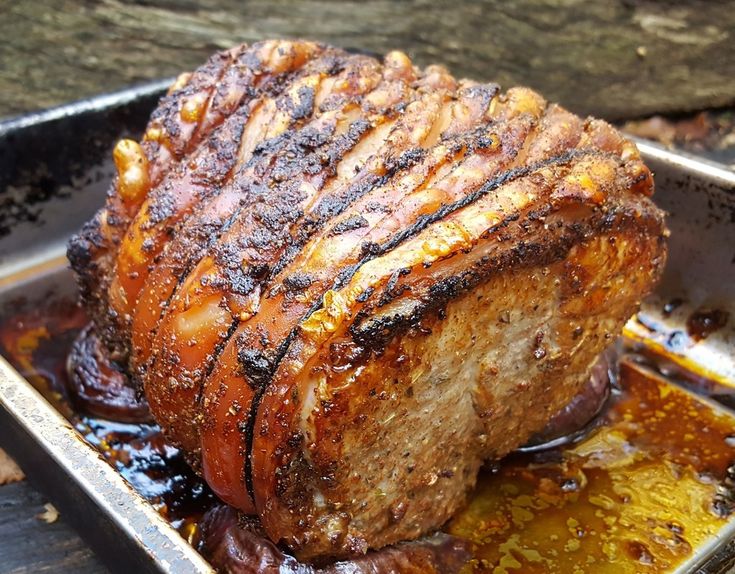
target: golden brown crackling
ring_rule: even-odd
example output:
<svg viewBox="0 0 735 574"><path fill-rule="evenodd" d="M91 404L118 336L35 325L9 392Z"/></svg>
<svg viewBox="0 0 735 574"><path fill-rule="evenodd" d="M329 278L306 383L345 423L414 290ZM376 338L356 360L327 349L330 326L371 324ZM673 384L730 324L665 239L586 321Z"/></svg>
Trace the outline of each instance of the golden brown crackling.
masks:
<svg viewBox="0 0 735 574"><path fill-rule="evenodd" d="M337 178L322 192L319 203L305 220L300 221L291 233L291 238L310 232L314 218L330 218L363 194L370 191L379 180L392 177L393 173L410 165L402 158L401 151L411 147L411 141L418 142L428 133L425 119L434 117L431 106L410 110L410 103L399 123L391 122L384 125L383 136L377 129L372 135L375 144L371 143L365 151L370 151L359 161L357 156L347 160L337 166ZM221 407L226 405L227 425L236 428L240 417L247 415L249 405L245 398L234 399L225 397L222 393L238 389L216 382L222 369L216 369L209 379L213 381L205 390L202 402L205 412L201 418L205 423L202 430L205 436L219 418L215 415L208 415L207 407L221 413ZM427 100L436 100L436 88L453 89L455 84L449 80L445 70L437 69L415 81L416 95ZM230 341L217 359L217 365L237 368L237 348L232 338L240 336L236 330L226 333ZM345 185L353 176L354 167L366 162L356 179L355 184ZM380 99L374 93L367 97L367 111L371 110ZM228 441L234 449L233 456L237 456L239 449L231 437ZM233 464L235 481L239 479L239 472ZM397 74L394 66L389 72L391 78ZM380 146L384 137L387 143ZM237 411L230 417L230 410ZM386 85L395 85L395 81ZM379 149L371 151L377 145ZM205 474L207 469L205 456ZM397 160L390 159L397 156Z"/></svg>
<svg viewBox="0 0 735 574"><path fill-rule="evenodd" d="M246 321L234 332L218 361L218 366L207 382L203 397L203 439L205 446L205 473L208 465L219 468L224 460L230 460L237 455L239 439L233 430L224 441L213 442L219 427L215 421L223 419L235 428L241 417L245 423L251 402L245 394L260 384L255 378L258 372L267 372L260 366L268 363L262 351L274 353L298 317L310 304L308 297L290 292L302 305L295 312L270 323L269 317L273 317L273 310L282 308L280 294L275 295L271 289L268 295L261 299L257 316ZM498 88L490 86L482 89L464 84L455 99L437 100L433 91L421 97L405 108L404 128L395 130L386 140L394 148L400 141L405 148L407 136L431 150L441 136L469 135L477 123L484 123L484 115ZM355 205L356 209L381 189L390 187L394 194L401 189L397 182L420 162L424 154L413 154L424 149L408 146L408 151L400 155L398 161L387 164L387 173L380 169L385 156L376 155L376 167L366 166L360 173L370 185L366 193L361 190L361 184L356 187L358 194L355 204L351 198L346 205ZM243 368L243 363L251 367L248 376L250 389L238 388L232 378ZM310 216L316 219L329 216L337 203L327 195L326 210L317 206ZM437 110L428 124L420 116L430 110L432 104ZM419 177L415 184L420 184L427 174L426 169L417 171ZM254 353L239 354L238 349L247 349L249 340ZM383 185L370 184L374 172ZM283 284L295 286L300 282L287 280ZM309 280L305 273L301 278L301 283ZM301 265L297 260L292 265L298 269ZM348 199L354 193L346 188ZM234 409L238 412L230 417L230 409ZM482 133L476 139L482 139Z"/></svg>
<svg viewBox="0 0 735 574"><path fill-rule="evenodd" d="M287 44L291 50L288 68L279 67L292 74L285 96L266 96L269 82L278 79L256 71L241 74L239 96L243 98L246 92L257 95L259 91L263 96L239 101L240 111L232 116L207 139L206 143L191 152L188 159L166 177L144 202L125 235L117 254L113 280L110 286L110 305L112 313L122 319L125 329L130 321L124 319L131 316L151 268L161 251L188 217L192 210L218 191L238 171L238 166L252 158L257 145L270 137L269 129L287 129L311 110L310 103L301 90L314 89L325 75L333 72L341 63L339 53L318 52L315 45ZM246 126L257 121L259 104L275 101L284 109L275 109L269 127L259 131L254 139Z"/></svg>
<svg viewBox="0 0 735 574"><path fill-rule="evenodd" d="M151 375L155 380L146 382L158 394L170 389L154 407L160 415L180 413L182 408L195 408L199 381L206 375L220 340L225 339L229 332L226 318L241 317L259 294L257 283L262 274L260 270L279 249L285 246L291 224L300 217L299 201L306 205L318 190L332 181L344 162L357 160L350 155L376 133L382 124L390 125L392 109L408 85L394 72L392 81L382 80L380 71L370 59L352 58L349 65L326 92L315 94L316 119L304 128L283 133L282 144L268 165L268 172L254 171L250 179L239 177L238 188L254 192L244 203L232 225L211 244L205 257L191 271L168 306L158 326L153 347L157 367ZM196 436L192 428L194 416L187 418L178 416L183 431L168 430L176 441L192 442ZM196 337L196 349L185 346L190 337ZM211 310L205 315L200 313L199 306ZM263 177L270 178L271 185L262 184ZM187 332L182 332L185 320L190 327ZM242 229L250 229L251 233L244 236ZM164 381L177 381L173 387Z"/></svg>
<svg viewBox="0 0 735 574"><path fill-rule="evenodd" d="M217 98L221 90L214 94L215 86L221 88L220 80L234 69L242 70L241 66L232 66L243 59L262 73L268 71L268 63L273 54L283 43L279 41L269 41L256 44L250 49L245 45L217 54L204 66L186 78L183 83L162 99L147 128L141 146L147 156L148 174L147 180L151 188L156 186L199 141L206 139L225 117L222 103ZM116 360L124 361L127 356L126 337L118 334L122 317L110 309L108 297L116 253L129 224L147 193L138 195L135 202L125 204L117 190L117 178L108 193L107 203L70 243L69 257L76 274L82 295L87 301L101 336L110 347ZM200 116L196 117L181 113L191 101L204 102ZM233 98L231 92L224 102L230 105ZM250 97L252 93L244 93L243 97ZM276 62L284 59L273 57ZM311 48L313 44L303 43Z"/></svg>

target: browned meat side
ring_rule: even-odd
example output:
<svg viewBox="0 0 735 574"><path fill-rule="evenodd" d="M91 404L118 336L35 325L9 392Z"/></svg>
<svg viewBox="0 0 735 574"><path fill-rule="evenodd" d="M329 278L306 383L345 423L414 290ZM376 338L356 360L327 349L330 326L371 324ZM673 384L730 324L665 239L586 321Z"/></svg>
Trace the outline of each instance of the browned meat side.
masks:
<svg viewBox="0 0 735 574"><path fill-rule="evenodd" d="M405 543L375 551L345 562L338 562L321 567L299 562L278 548L268 540L256 523L239 521L238 514L233 508L223 505L212 508L204 518L202 528L203 547L202 551L218 572L229 574L368 574L389 573L412 574L460 574L471 559L471 542L441 533L437 533L417 541Z"/></svg>
<svg viewBox="0 0 735 574"><path fill-rule="evenodd" d="M143 385L153 415L224 502L258 516L270 540L287 545L302 559L351 556L418 536L444 523L463 502L484 460L500 457L527 441L580 391L601 351L613 340L660 275L665 258L663 215L650 200L653 182L635 147L603 121L579 118L529 90L453 79L441 66L418 70L403 53L393 52L382 61L307 42L273 41L235 49L217 57L164 100L146 139L169 151L159 158L145 141L132 178L125 160L103 211L70 245L70 258L103 342ZM163 138L161 125L187 139ZM138 148L131 142L121 146L134 159ZM155 120L179 109L176 119ZM101 225L113 215L115 227Z"/></svg>

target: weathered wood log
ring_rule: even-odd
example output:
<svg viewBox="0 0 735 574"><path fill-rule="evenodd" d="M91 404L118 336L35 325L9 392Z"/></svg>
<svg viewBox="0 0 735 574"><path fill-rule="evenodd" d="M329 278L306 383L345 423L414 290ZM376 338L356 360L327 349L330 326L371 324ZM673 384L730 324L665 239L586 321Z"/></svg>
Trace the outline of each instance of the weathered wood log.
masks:
<svg viewBox="0 0 735 574"><path fill-rule="evenodd" d="M198 66L211 51L241 42L277 36L304 36L377 53L394 48L405 49L422 65L432 62L445 63L456 74L512 85L526 84L577 112L617 119L735 104L735 1L691 0L663 3L652 0L541 0L505 1L357 0L349 2L321 0L290 1L284 0L187 0L105 1L37 0L30 2L0 1L0 94L0 116L17 113L111 90L149 79L170 75Z"/></svg>

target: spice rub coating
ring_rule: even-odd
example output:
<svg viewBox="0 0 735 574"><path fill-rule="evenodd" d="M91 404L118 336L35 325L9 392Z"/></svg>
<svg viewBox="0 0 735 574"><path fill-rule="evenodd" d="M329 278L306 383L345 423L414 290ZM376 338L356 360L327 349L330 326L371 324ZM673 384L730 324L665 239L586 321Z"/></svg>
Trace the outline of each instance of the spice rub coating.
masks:
<svg viewBox="0 0 735 574"><path fill-rule="evenodd" d="M404 53L392 52L381 61L309 41L268 41L219 53L198 71L181 77L154 113L142 143L124 141L115 148L119 174L101 211L70 243L69 256L99 336L111 354L143 388L154 417L224 502L258 516L268 537L291 548L299 558L345 557L422 535L447 521L465 500L483 461L505 455L537 432L580 391L596 359L656 283L666 259L663 213L652 203L653 180L634 145L603 121L579 118L530 90L455 79L440 65L418 69Z"/></svg>

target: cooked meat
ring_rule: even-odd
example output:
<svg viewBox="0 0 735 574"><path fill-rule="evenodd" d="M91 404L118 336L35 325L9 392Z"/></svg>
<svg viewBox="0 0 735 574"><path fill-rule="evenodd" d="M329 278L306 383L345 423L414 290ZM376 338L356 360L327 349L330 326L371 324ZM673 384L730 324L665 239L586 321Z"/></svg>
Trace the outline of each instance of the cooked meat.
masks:
<svg viewBox="0 0 735 574"><path fill-rule="evenodd" d="M390 53L382 61L303 41L270 41L225 52L173 88L153 116L142 144L122 141L116 149L119 173L103 210L70 244L69 256L102 341L144 389L154 417L223 500L248 513L256 513L271 540L288 545L300 558L353 555L422 534L442 524L463 503L484 460L504 456L537 432L582 389L600 352L613 340L660 275L665 259L663 216L650 199L654 184L635 147L603 121L580 119L529 90L457 80L438 65L418 70L403 53Z"/></svg>
<svg viewBox="0 0 735 574"><path fill-rule="evenodd" d="M67 357L66 368L67 373L66 381L70 390L69 394L75 408L78 412L122 422L137 423L153 423L147 402L137 395L135 388L131 386L125 373L117 369L110 359L110 355L100 342L92 325L87 325L78 335Z"/></svg>
<svg viewBox="0 0 735 574"><path fill-rule="evenodd" d="M367 554L345 562L339 562L320 567L299 562L279 549L264 536L256 522L239 520L238 513L231 507L219 504L207 512L202 521L202 552L218 572L230 574L366 574L389 573L412 574L459 574L466 571L466 565L472 559L471 542L442 533L437 533L417 541L404 543Z"/></svg>

